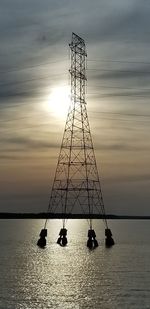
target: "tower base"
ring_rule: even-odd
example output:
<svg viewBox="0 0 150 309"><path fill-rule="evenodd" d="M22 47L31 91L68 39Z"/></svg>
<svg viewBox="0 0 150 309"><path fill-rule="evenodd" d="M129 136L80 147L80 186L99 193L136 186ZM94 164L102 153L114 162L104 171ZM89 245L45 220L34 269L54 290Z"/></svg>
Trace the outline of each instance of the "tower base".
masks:
<svg viewBox="0 0 150 309"><path fill-rule="evenodd" d="M98 247L98 243L96 239L96 234L94 230L93 229L89 229L88 231L88 235L87 246L89 249L96 249L94 248Z"/></svg>
<svg viewBox="0 0 150 309"><path fill-rule="evenodd" d="M61 246L66 246L68 242L67 239L66 235L67 237L67 229L66 228L62 228L59 233L59 238L58 236L57 243Z"/></svg>
<svg viewBox="0 0 150 309"><path fill-rule="evenodd" d="M114 245L115 243L113 237L112 239L112 234L111 230L107 228L106 230L105 228L105 234L106 238L105 241L105 245L106 247L110 247Z"/></svg>
<svg viewBox="0 0 150 309"><path fill-rule="evenodd" d="M44 248L46 245L47 230L48 229L42 229L39 236L41 237L38 239L37 244L40 248Z"/></svg>

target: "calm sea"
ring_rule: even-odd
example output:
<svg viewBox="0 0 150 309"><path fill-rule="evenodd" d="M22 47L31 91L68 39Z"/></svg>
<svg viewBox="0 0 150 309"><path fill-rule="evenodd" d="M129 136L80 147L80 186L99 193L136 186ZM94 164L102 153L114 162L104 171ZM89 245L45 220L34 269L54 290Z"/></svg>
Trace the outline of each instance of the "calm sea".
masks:
<svg viewBox="0 0 150 309"><path fill-rule="evenodd" d="M86 245L88 225L87 220L68 220L67 226L68 232L68 247L61 247L56 244L57 237L62 224L61 220L50 220L48 224L48 242L47 247L43 250L37 247L36 244L40 230L43 226L44 220L0 220L0 309L48 309L46 308L70 309L146 309L150 308L150 221L146 220L110 220L109 225L112 230L116 245L110 249L106 249L104 245L104 226L101 220L94 220L94 227L97 234L97 239L100 245L95 251L89 251Z"/></svg>

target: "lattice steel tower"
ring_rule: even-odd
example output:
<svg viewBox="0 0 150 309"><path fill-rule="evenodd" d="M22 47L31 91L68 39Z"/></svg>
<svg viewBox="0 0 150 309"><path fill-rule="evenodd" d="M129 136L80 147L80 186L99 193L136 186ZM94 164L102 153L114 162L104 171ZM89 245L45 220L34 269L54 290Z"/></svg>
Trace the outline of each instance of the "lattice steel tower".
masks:
<svg viewBox="0 0 150 309"><path fill-rule="evenodd" d="M90 226L88 233L88 238L87 247L95 247L98 245L95 232L92 227L92 222L91 215L100 213L105 221L106 227L105 234L108 233L106 230L111 232L108 228L106 218L102 194L96 162L90 128L88 118L85 98L86 74L86 56L87 58L86 48L84 40L74 33L72 33L72 39L71 44L69 44L71 52L71 67L69 71L71 76L71 100L64 131L61 147L52 188L48 211L50 213L61 213L63 217L63 227L60 232L59 237L57 242L61 245L66 245L67 241L67 231L65 227L66 219L66 214L81 213L88 214Z"/></svg>

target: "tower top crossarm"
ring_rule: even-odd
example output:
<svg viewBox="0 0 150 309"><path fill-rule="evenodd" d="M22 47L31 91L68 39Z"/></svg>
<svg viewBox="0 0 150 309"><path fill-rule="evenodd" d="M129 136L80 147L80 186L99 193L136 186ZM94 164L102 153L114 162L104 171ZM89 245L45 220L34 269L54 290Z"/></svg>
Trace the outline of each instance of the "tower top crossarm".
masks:
<svg viewBox="0 0 150 309"><path fill-rule="evenodd" d="M85 102L85 87L87 78L86 77L86 59L87 55L86 50L86 46L84 40L76 34L72 32L72 37L71 42L69 46L71 50L71 66L69 71L71 75L71 98L73 103L74 101L74 105L78 100L79 104L82 102L80 101Z"/></svg>
<svg viewBox="0 0 150 309"><path fill-rule="evenodd" d="M72 32L72 40L70 44L69 45L71 49L71 50L75 50L76 53L79 54L86 56L87 56L87 54L84 40L79 36L76 34Z"/></svg>

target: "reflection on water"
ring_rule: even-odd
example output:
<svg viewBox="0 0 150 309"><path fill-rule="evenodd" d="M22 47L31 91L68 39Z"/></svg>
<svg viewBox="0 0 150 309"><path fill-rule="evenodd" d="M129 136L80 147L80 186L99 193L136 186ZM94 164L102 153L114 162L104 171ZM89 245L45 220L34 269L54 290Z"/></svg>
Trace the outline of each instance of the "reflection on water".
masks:
<svg viewBox="0 0 150 309"><path fill-rule="evenodd" d="M0 309L26 309L41 308L82 309L86 308L103 309L121 309L128 308L140 309L150 308L149 302L150 288L150 268L149 264L150 254L149 225L149 221L132 221L114 220L110 221L110 228L112 229L116 244L112 249L106 249L104 245L104 226L102 220L95 220L94 226L100 246L96 250L90 251L86 246L88 225L86 220L69 220L67 224L68 234L68 246L62 247L56 244L59 231L62 226L61 220L51 220L48 224L47 248L41 249L36 246L37 239L44 222L43 220L0 220L0 244L1 248L0 259Z"/></svg>

